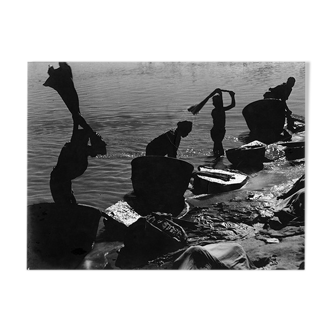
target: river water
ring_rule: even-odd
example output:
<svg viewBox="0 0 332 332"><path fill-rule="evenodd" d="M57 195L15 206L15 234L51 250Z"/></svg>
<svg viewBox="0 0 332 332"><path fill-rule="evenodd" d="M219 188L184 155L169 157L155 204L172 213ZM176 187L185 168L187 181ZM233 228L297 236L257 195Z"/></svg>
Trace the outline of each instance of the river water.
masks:
<svg viewBox="0 0 332 332"><path fill-rule="evenodd" d="M297 80L287 104L294 114L305 116L305 63L301 62L233 62L222 63L158 62L84 62L70 62L83 116L93 129L99 132L107 144L108 156L89 159L89 166L84 175L73 181L73 189L78 202L104 209L122 199L123 195L132 190L131 178L131 159L144 155L146 145L153 139L171 128L175 128L178 121L183 120L193 121L193 129L189 136L182 139L178 154L179 158L191 163L196 167L209 162L212 151L210 132L212 125L211 111L213 107L210 100L195 117L187 111L188 107L201 101L217 87L235 91L236 107L226 113L226 135L224 141L225 150L243 145L241 138L249 131L241 111L248 103L262 98L263 93L269 88L285 82L290 75ZM71 114L56 91L43 85L48 76L47 71L49 64L58 67L58 63L36 62L28 63L28 205L43 202L53 202L49 187L49 177L63 145L70 140L72 128ZM272 169L263 170L260 176L252 177L248 184L253 189L259 190L263 186L272 186L297 176L303 168L292 171L276 172ZM224 105L231 103L228 94L223 94ZM225 157L221 163L230 164Z"/></svg>

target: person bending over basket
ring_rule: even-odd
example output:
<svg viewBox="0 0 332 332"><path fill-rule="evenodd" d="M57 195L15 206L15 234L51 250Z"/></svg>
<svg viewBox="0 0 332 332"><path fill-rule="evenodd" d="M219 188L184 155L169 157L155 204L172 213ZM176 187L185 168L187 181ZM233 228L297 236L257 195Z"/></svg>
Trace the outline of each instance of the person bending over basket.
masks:
<svg viewBox="0 0 332 332"><path fill-rule="evenodd" d="M188 121L182 121L177 123L177 128L174 130L170 130L156 138L149 143L146 148L146 155L165 156L176 158L177 156L177 151L179 147L180 143L182 137L186 137L191 132L192 128L192 122Z"/></svg>
<svg viewBox="0 0 332 332"><path fill-rule="evenodd" d="M286 83L283 83L273 88L269 88L269 91L263 94L264 99L276 99L280 100L284 103L285 111L285 116L287 120L287 127L289 130L293 130L294 125L294 121L292 117L291 116L292 112L291 111L288 107L286 102L288 99L292 91L293 86L295 85L295 81L296 81L294 77L289 77Z"/></svg>
<svg viewBox="0 0 332 332"><path fill-rule="evenodd" d="M63 147L58 158L58 161L51 173L50 180L50 187L52 196L55 203L60 204L77 204L72 188L72 180L82 175L86 170L88 166L88 156L95 157L99 154L103 155L106 154L106 144L98 133L89 131L88 129L80 129L74 128L70 142L66 143ZM90 137L91 145L87 145Z"/></svg>

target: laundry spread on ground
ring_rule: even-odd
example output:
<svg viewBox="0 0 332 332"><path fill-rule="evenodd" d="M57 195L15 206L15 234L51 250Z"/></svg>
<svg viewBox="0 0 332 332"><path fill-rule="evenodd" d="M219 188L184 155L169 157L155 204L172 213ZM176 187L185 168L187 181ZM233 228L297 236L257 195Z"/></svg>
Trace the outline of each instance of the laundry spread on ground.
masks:
<svg viewBox="0 0 332 332"><path fill-rule="evenodd" d="M204 246L193 246L189 248L179 257L175 261L172 268L179 269L191 270L204 269L210 270L215 269L230 269L241 270L254 269L255 267L251 262L240 244L229 242L218 242L220 243L215 243Z"/></svg>

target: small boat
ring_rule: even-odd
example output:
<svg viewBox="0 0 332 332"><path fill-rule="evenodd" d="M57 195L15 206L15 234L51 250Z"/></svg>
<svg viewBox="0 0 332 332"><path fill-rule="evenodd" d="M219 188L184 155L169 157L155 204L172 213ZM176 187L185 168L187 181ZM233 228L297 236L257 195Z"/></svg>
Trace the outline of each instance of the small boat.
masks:
<svg viewBox="0 0 332 332"><path fill-rule="evenodd" d="M204 194L202 193L210 194L214 194L234 190L241 188L248 180L248 176L244 174L227 171L219 169L214 169L210 167L206 166L199 166L198 171L194 173L194 190L195 194Z"/></svg>
<svg viewBox="0 0 332 332"><path fill-rule="evenodd" d="M266 146L263 142L255 141L237 148L230 149L226 151L226 155L229 161L236 167L246 165L255 165L262 164L265 159L265 154Z"/></svg>

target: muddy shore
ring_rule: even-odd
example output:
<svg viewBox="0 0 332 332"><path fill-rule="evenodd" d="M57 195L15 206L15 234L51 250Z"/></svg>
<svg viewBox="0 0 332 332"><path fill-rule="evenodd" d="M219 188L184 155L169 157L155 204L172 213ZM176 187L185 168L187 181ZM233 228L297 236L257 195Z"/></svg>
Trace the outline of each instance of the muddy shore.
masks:
<svg viewBox="0 0 332 332"><path fill-rule="evenodd" d="M295 270L304 268L304 255L305 235L304 220L292 223L277 231L266 226L268 219L277 203L275 198L260 195L254 198L254 192L243 191L239 193L233 192L227 195L229 200L227 202L217 203L202 202L201 198L197 199L193 197L187 199L191 207L190 211L179 222L187 232L189 239L189 246L204 245L221 242L234 243L240 244L253 264L257 269L268 270L282 269ZM144 253L123 253L125 248L123 242L111 240L106 227L100 227L94 249L87 255L79 268L86 269L172 269L174 260L188 247L171 250L156 257L152 252L150 257Z"/></svg>
<svg viewBox="0 0 332 332"><path fill-rule="evenodd" d="M253 264L255 269L272 270L278 269L295 270L304 268L304 255L305 233L304 220L297 220L277 229L273 229L270 225L279 202L276 196L270 190L262 191L245 190L228 192L221 195L193 195L189 189L186 193L186 211L184 216L173 220L182 227L188 236L187 244L183 246L171 246L157 250L144 248L145 239L142 235L142 228L137 227L133 232L132 236L137 237L133 246L134 250L128 250L124 244L129 227L116 221L111 222L105 218L100 218L98 230L92 231L97 233L92 250L88 253L83 250L73 250L69 253L64 252L62 256L57 247L58 239L55 239L55 244L52 248L51 255L55 254L51 260L41 258L30 250L28 254L28 267L34 269L172 269L174 260L182 254L189 246L203 246L219 242L240 244ZM295 179L289 183L278 186L283 191L275 191L279 193L286 192L291 189ZM49 245L47 241L43 244L38 243L38 251L42 254L44 249ZM56 237L58 231L53 227L48 233L55 232L51 237ZM34 234L40 233L40 238L45 238L45 229ZM28 227L30 232L34 232L34 227ZM28 239L28 249L33 241ZM75 240L75 231L70 236ZM93 241L90 235L88 245ZM76 229L75 224L71 224L72 229ZM85 250L89 250L87 246Z"/></svg>
<svg viewBox="0 0 332 332"><path fill-rule="evenodd" d="M78 241L76 231L85 212L80 212L74 221L63 212L63 226L55 226L45 230L44 217L51 217L55 208L51 203L46 203L45 207L37 204L28 208L30 215L28 219L28 268L35 269L173 269L173 263L188 247L203 246L219 243L239 244L243 249L253 269L270 270L282 269L289 270L304 269L305 249L304 202L301 214L281 225L274 219L283 199L279 198L291 191L294 185L305 173L305 158L288 158L284 142L278 142L267 146L265 163L258 169L249 168L240 170L249 176L249 181L242 189L216 194L195 194L192 180L185 194L185 208L174 220L186 233L188 237L186 243L181 245L167 244L158 248L147 244L145 235L144 216L129 227L121 219L121 211L118 219L106 218L105 211L101 211L103 217L95 210L86 209L96 221L86 229L79 229L80 236L85 233L91 234L83 237L84 246L80 245L75 249L71 243ZM292 136L292 142L304 142L306 133L302 132ZM61 254L56 246L62 242L70 242L70 248L65 248ZM52 246L44 238L45 234L49 237L53 231ZM214 164L215 168L226 167L221 158L220 164ZM68 230L62 231L70 226L69 239L63 238ZM44 249L50 250L46 260L43 256ZM271 183L271 179L277 175L277 184ZM35 224L35 218L39 218L40 229ZM34 236L39 233L39 239L35 240ZM97 234L95 238L90 237L92 233ZM59 220L52 222L57 225ZM128 205L135 214L136 212Z"/></svg>

